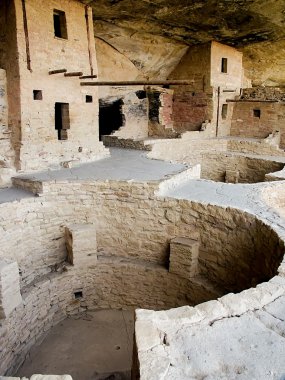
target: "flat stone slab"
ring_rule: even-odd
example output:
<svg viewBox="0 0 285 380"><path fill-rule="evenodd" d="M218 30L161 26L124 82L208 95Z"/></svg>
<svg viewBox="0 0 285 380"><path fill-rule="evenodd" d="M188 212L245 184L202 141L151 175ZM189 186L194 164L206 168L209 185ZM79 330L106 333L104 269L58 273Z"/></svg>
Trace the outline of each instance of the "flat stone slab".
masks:
<svg viewBox="0 0 285 380"><path fill-rule="evenodd" d="M146 311L142 311L146 318L155 325L155 329L159 332L160 342L148 345L138 344L141 373L141 380L157 379L170 380L196 380L200 379L215 380L255 380L259 379L266 380L283 380L285 376L285 347L284 320L271 321L269 312L266 318L258 312L247 312L241 316L216 318L217 320L197 323L193 318L185 316L181 311L181 318L170 320L165 319L166 315L170 315L171 311L167 311L165 315L154 312L149 317ZM271 307L274 314L282 313L284 309L284 300L272 302ZM276 322L283 323L283 330ZM179 308L172 311L179 314Z"/></svg>
<svg viewBox="0 0 285 380"><path fill-rule="evenodd" d="M146 157L147 152L115 148L110 148L111 156L94 162L80 165L80 166L69 169L52 170L26 175L17 176L17 178L27 179L39 181L62 180L127 180L144 181L159 180L182 171L186 169L188 165L171 163L166 161L150 159Z"/></svg>
<svg viewBox="0 0 285 380"><path fill-rule="evenodd" d="M26 198L30 198L34 196L32 193L21 189L13 188L6 188L4 189L0 189L0 204L3 203L18 201Z"/></svg>

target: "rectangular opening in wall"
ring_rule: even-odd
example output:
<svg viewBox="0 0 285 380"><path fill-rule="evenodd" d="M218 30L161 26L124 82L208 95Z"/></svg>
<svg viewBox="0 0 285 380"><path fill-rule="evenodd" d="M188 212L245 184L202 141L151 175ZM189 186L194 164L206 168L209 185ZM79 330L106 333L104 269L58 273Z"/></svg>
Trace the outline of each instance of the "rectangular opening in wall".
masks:
<svg viewBox="0 0 285 380"><path fill-rule="evenodd" d="M221 72L223 73L227 73L228 71L228 59L226 58L222 58L221 65Z"/></svg>
<svg viewBox="0 0 285 380"><path fill-rule="evenodd" d="M41 100L43 99L42 90L33 90L33 99L36 100Z"/></svg>
<svg viewBox="0 0 285 380"><path fill-rule="evenodd" d="M67 31L66 17L65 12L58 10L54 10L53 13L54 27L54 31L55 37L66 39L68 38Z"/></svg>
<svg viewBox="0 0 285 380"><path fill-rule="evenodd" d="M74 297L75 299L79 299L83 298L83 293L80 289L80 291L75 291L74 293Z"/></svg>
<svg viewBox="0 0 285 380"><path fill-rule="evenodd" d="M70 129L69 105L68 103L67 103L55 103L55 129L57 130L58 134L58 140L67 140L68 138L67 130Z"/></svg>
<svg viewBox="0 0 285 380"><path fill-rule="evenodd" d="M259 118L261 117L261 110L259 109L254 109L253 112L254 117Z"/></svg>
<svg viewBox="0 0 285 380"><path fill-rule="evenodd" d="M222 107L222 118L224 121L227 117L228 109L228 104L223 104Z"/></svg>
<svg viewBox="0 0 285 380"><path fill-rule="evenodd" d="M93 96L89 95L86 95L86 103L93 103Z"/></svg>
<svg viewBox="0 0 285 380"><path fill-rule="evenodd" d="M99 130L100 142L105 135L110 135L114 132L118 130L125 125L125 116L123 113L123 100L119 99L111 103L107 102L103 99L99 99Z"/></svg>

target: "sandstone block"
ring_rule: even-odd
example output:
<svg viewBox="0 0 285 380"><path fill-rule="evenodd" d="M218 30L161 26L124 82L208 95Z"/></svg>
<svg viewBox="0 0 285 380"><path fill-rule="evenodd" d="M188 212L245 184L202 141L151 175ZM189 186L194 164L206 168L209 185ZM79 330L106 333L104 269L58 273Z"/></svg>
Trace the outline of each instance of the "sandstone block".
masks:
<svg viewBox="0 0 285 380"><path fill-rule="evenodd" d="M240 174L238 170L226 170L225 178L225 182L228 183L237 183L239 182L239 178Z"/></svg>
<svg viewBox="0 0 285 380"><path fill-rule="evenodd" d="M198 267L199 245L199 241L191 239L179 237L171 240L170 245L170 261L169 272L177 275L184 278L189 279L193 277L198 274Z"/></svg>
<svg viewBox="0 0 285 380"><path fill-rule="evenodd" d="M92 264L96 263L97 259L97 249L96 230L94 225L90 224L75 224L69 226L65 228L65 235L66 245L68 257L68 261L73 265L77 265Z"/></svg>
<svg viewBox="0 0 285 380"><path fill-rule="evenodd" d="M20 292L19 271L18 264L15 262L1 259L0 262L0 319L4 319L4 318L8 317L15 308L22 303L22 298Z"/></svg>

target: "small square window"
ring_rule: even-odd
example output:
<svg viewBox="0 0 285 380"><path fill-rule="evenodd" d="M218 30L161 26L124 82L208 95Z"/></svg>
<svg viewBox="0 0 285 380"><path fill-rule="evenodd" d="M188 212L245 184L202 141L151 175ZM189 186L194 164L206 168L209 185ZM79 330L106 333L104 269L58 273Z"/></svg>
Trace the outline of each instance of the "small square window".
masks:
<svg viewBox="0 0 285 380"><path fill-rule="evenodd" d="M223 104L222 107L222 118L224 121L227 117L228 108L228 104Z"/></svg>
<svg viewBox="0 0 285 380"><path fill-rule="evenodd" d="M54 28L54 33L55 37L66 39L68 38L67 31L66 19L65 12L58 10L54 10L53 14Z"/></svg>
<svg viewBox="0 0 285 380"><path fill-rule="evenodd" d="M228 59L226 58L222 58L221 65L221 72L223 73L227 73L228 71Z"/></svg>
<svg viewBox="0 0 285 380"><path fill-rule="evenodd" d="M83 298L83 292L81 291L75 291L74 293L74 297L75 299L79 299Z"/></svg>
<svg viewBox="0 0 285 380"><path fill-rule="evenodd" d="M86 95L86 103L93 103L93 96L89 95Z"/></svg>
<svg viewBox="0 0 285 380"><path fill-rule="evenodd" d="M259 109L254 109L253 112L254 117L259 118L261 117L261 110Z"/></svg>
<svg viewBox="0 0 285 380"><path fill-rule="evenodd" d="M33 90L33 99L36 100L41 100L43 99L42 90Z"/></svg>

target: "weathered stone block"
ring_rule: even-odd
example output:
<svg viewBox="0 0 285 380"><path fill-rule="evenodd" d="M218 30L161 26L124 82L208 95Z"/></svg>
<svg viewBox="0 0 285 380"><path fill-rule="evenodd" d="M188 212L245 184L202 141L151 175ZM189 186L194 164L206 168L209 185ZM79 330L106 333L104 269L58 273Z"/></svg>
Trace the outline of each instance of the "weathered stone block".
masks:
<svg viewBox="0 0 285 380"><path fill-rule="evenodd" d="M228 183L237 183L239 182L239 178L240 174L238 170L226 170L225 178L225 182Z"/></svg>
<svg viewBox="0 0 285 380"><path fill-rule="evenodd" d="M15 262L1 259L0 262L0 319L3 319L9 316L12 311L22 302L22 298L20 293L19 272L18 264Z"/></svg>
<svg viewBox="0 0 285 380"><path fill-rule="evenodd" d="M181 277L188 279L193 277L198 274L199 269L198 268L199 244L200 243L196 240L181 237L171 240L170 245L170 261L169 272L176 274Z"/></svg>
<svg viewBox="0 0 285 380"><path fill-rule="evenodd" d="M68 260L72 265L79 265L92 264L96 263L97 259L97 249L96 230L94 225L90 224L75 224L69 226L65 228L65 236Z"/></svg>

